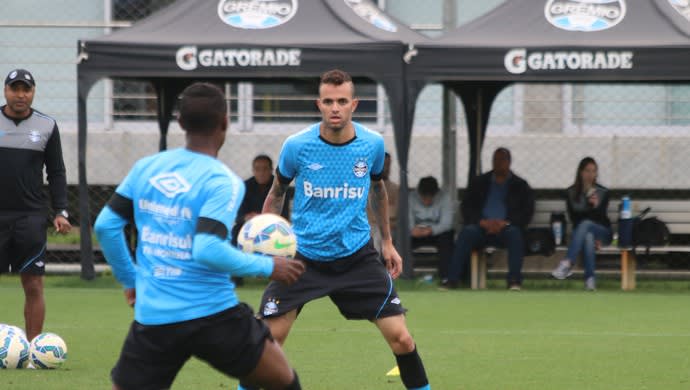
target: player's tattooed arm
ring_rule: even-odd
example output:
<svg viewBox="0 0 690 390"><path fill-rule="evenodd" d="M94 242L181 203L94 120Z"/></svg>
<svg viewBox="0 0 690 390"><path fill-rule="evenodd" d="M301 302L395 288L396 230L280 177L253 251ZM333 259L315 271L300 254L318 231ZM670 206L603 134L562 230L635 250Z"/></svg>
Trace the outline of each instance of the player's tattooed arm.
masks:
<svg viewBox="0 0 690 390"><path fill-rule="evenodd" d="M381 245L382 255L387 269L392 278L396 278L402 273L402 258L394 247L389 225L388 200L386 189L382 180L372 181L371 190L371 206L376 217L381 232L382 240Z"/></svg>
<svg viewBox="0 0 690 390"><path fill-rule="evenodd" d="M373 213L377 220L377 225L379 226L381 234L383 240L392 240L389 223L388 199L387 192L383 180L371 181L371 190L372 194L370 198L370 201Z"/></svg>
<svg viewBox="0 0 690 390"><path fill-rule="evenodd" d="M273 182L272 186L265 200L262 211L264 213L268 213L281 214L289 184L285 184L280 182L278 178L276 177Z"/></svg>

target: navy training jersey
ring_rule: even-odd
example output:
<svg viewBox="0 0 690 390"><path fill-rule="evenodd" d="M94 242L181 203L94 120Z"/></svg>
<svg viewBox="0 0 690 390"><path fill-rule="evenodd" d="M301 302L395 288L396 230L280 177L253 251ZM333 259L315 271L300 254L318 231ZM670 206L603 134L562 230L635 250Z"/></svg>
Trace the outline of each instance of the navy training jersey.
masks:
<svg viewBox="0 0 690 390"><path fill-rule="evenodd" d="M54 119L32 108L31 113L27 118L19 119L9 117L4 113L4 104L0 109L0 179L3 187L0 193L0 215L39 215L47 213L47 201L44 189L44 165L48 180L52 206L55 211L68 209L66 174L58 127Z"/></svg>
<svg viewBox="0 0 690 390"><path fill-rule="evenodd" d="M238 300L227 273L217 272L198 262L192 260L192 244L198 218L205 217L224 223L229 233L245 193L244 182L220 161L207 155L181 148L160 153L139 160L116 190L118 194L132 200L138 235L136 254L137 265L135 319L144 324L162 324L182 321L214 314L237 304Z"/></svg>
<svg viewBox="0 0 690 390"><path fill-rule="evenodd" d="M353 121L355 136L350 142L343 144L331 144L320 137L320 122L287 138L281 150L278 167L279 178L284 184L295 179L295 192L292 215L292 224L298 239L298 251L310 259L324 261L332 260L350 255L365 245L370 239L370 227L366 213L369 189L371 180L380 180L383 169L385 149L382 136Z"/></svg>

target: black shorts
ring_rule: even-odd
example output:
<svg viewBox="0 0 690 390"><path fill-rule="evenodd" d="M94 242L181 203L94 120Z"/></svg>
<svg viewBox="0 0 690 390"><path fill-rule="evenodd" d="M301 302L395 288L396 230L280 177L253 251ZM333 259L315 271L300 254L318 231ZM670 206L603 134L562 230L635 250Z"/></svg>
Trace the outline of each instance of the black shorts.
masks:
<svg viewBox="0 0 690 390"><path fill-rule="evenodd" d="M194 356L209 363L213 367L227 375L238 378L246 376L255 368L264 350L266 338L272 340L270 331L264 322L254 317L252 309L243 302L234 307L207 317L165 325L147 326L134 321L131 326L118 361L110 374L112 381L124 390L166 389L170 387L180 369L190 357Z"/></svg>
<svg viewBox="0 0 690 390"><path fill-rule="evenodd" d="M8 272L41 275L45 274L45 255L47 236L47 221L45 216L39 215L30 215L28 216L0 216L0 273Z"/></svg>
<svg viewBox="0 0 690 390"><path fill-rule="evenodd" d="M267 286L261 301L261 313L264 318L279 316L295 309L300 310L308 302L328 295L344 317L348 319L362 319L371 320L406 313L393 286L393 282L371 241L350 256L327 262L309 260L299 253L295 257L306 262L306 270L296 282L290 286L273 281Z"/></svg>

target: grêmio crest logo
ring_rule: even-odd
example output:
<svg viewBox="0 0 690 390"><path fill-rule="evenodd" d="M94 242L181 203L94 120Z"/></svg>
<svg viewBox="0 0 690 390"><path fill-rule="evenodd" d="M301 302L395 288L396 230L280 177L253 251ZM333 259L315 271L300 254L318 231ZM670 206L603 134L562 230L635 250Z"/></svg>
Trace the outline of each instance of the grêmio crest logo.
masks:
<svg viewBox="0 0 690 390"><path fill-rule="evenodd" d="M381 10L368 0L344 0L345 2L356 14L369 23L382 30L390 32L397 32L397 27Z"/></svg>
<svg viewBox="0 0 690 390"><path fill-rule="evenodd" d="M598 31L612 28L623 20L626 14L626 5L625 0L548 0L544 10L546 19L553 25L558 28L569 31L578 31L587 32Z"/></svg>
<svg viewBox="0 0 690 390"><path fill-rule="evenodd" d="M595 69L610 70L625 70L632 69L634 65L633 63L634 51L537 51L529 52L523 48L509 50L504 57L504 65L507 71L513 74L521 74L529 71L559 71L566 70L571 71Z"/></svg>
<svg viewBox="0 0 690 390"><path fill-rule="evenodd" d="M298 7L298 0L220 0L218 6L218 15L223 22L231 26L244 29L265 29L275 27L287 22L296 14Z"/></svg>
<svg viewBox="0 0 690 390"><path fill-rule="evenodd" d="M684 17L689 21L690 21L690 1L688 0L668 0L672 7Z"/></svg>
<svg viewBox="0 0 690 390"><path fill-rule="evenodd" d="M284 67L299 66L301 63L301 50L293 48L269 49L204 49L200 50L195 46L185 46L178 49L176 56L176 63L179 68L190 71L200 67Z"/></svg>

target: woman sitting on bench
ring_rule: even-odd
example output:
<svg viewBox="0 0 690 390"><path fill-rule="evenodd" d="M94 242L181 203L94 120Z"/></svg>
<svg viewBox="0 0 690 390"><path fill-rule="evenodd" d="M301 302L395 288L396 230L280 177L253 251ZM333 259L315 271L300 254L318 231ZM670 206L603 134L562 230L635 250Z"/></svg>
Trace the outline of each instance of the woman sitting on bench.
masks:
<svg viewBox="0 0 690 390"><path fill-rule="evenodd" d="M595 251L603 245L609 245L612 239L612 233L611 224L607 214L609 200L608 189L597 183L598 165L592 157L586 157L579 162L574 184L567 189L567 211L573 226L573 233L566 257L559 264L552 274L556 279L565 279L572 274L572 270L578 255L582 253L584 266L585 290L596 290L595 273Z"/></svg>

